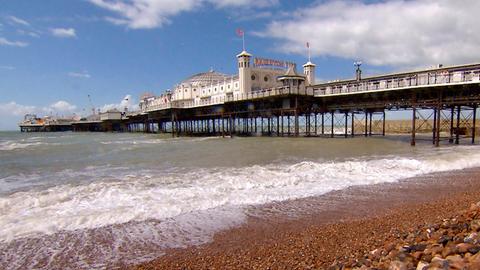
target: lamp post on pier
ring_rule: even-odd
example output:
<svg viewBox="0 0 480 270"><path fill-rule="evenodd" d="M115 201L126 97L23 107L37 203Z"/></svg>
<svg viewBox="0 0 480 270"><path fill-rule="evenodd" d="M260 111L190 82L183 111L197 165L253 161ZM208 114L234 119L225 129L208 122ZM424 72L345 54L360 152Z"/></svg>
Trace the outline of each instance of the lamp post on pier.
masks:
<svg viewBox="0 0 480 270"><path fill-rule="evenodd" d="M359 81L361 80L361 74L362 72L360 68L362 64L362 61L356 61L355 60L354 65L356 68L356 80Z"/></svg>

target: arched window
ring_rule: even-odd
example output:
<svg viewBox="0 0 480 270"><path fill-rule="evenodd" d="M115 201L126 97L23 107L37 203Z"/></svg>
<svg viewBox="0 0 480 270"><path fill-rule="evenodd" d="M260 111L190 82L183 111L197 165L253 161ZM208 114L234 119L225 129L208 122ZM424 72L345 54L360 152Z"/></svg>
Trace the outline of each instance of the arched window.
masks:
<svg viewBox="0 0 480 270"><path fill-rule="evenodd" d="M255 75L251 75L251 79L254 80L256 79L256 76Z"/></svg>

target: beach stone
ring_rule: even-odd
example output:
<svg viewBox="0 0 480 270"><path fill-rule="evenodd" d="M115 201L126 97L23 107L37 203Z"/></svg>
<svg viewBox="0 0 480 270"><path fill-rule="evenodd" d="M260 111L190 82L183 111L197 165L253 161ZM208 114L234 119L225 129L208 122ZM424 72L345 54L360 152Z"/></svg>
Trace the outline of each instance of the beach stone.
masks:
<svg viewBox="0 0 480 270"><path fill-rule="evenodd" d="M451 239L453 238L447 235L445 235L441 236L438 240L437 243L444 245L446 245L449 241L453 240Z"/></svg>
<svg viewBox="0 0 480 270"><path fill-rule="evenodd" d="M478 219L474 219L476 220L472 220L470 224L471 230L472 230L476 232L478 232L480 228L480 220Z"/></svg>
<svg viewBox="0 0 480 270"><path fill-rule="evenodd" d="M378 260L382 254L382 250L380 249L376 249L370 252L370 258L373 260Z"/></svg>
<svg viewBox="0 0 480 270"><path fill-rule="evenodd" d="M448 262L449 269L465 269L466 265L463 258L459 255L451 255L453 256L448 256L446 259Z"/></svg>
<svg viewBox="0 0 480 270"><path fill-rule="evenodd" d="M410 246L410 250L415 252L416 251L424 251L426 249L427 245L425 244L418 244Z"/></svg>
<svg viewBox="0 0 480 270"><path fill-rule="evenodd" d="M422 251L417 251L411 254L411 255L416 261L420 260L423 256L424 255Z"/></svg>
<svg viewBox="0 0 480 270"><path fill-rule="evenodd" d="M417 264L416 270L427 270L429 265L428 263L421 261Z"/></svg>
<svg viewBox="0 0 480 270"><path fill-rule="evenodd" d="M467 259L467 260L469 264L469 269L480 269L480 253L476 253L478 254L472 256L468 258Z"/></svg>
<svg viewBox="0 0 480 270"><path fill-rule="evenodd" d="M452 239L453 243L457 244L462 243L463 243L463 239L465 238L459 235L455 235Z"/></svg>
<svg viewBox="0 0 480 270"><path fill-rule="evenodd" d="M466 243L461 243L456 245L456 252L463 254L469 252L469 249L474 248L472 247L476 247L472 244Z"/></svg>
<svg viewBox="0 0 480 270"><path fill-rule="evenodd" d="M398 261L395 261L391 262L389 268L387 269L392 270L407 270L408 268L406 263L402 262L397 260Z"/></svg>
<svg viewBox="0 0 480 270"><path fill-rule="evenodd" d="M468 258L468 261L471 263L476 262L480 263L480 253L476 253L478 254L473 255Z"/></svg>
<svg viewBox="0 0 480 270"><path fill-rule="evenodd" d="M479 211L480 209L480 202L478 202L474 204L472 203L469 209L471 211Z"/></svg>
<svg viewBox="0 0 480 270"><path fill-rule="evenodd" d="M444 257L444 258L450 255L457 253L457 251L456 247L453 243L449 243L443 250L442 253L442 257Z"/></svg>
<svg viewBox="0 0 480 270"><path fill-rule="evenodd" d="M421 258L421 260L426 262L430 263L433 257L431 254L423 254Z"/></svg>
<svg viewBox="0 0 480 270"><path fill-rule="evenodd" d="M448 270L448 261L439 257L434 257L431 262L428 269L443 269Z"/></svg>
<svg viewBox="0 0 480 270"><path fill-rule="evenodd" d="M407 253L411 251L411 247L407 245L406 245L404 246L403 246L399 248L399 252L403 253L406 252L407 252Z"/></svg>
<svg viewBox="0 0 480 270"><path fill-rule="evenodd" d="M475 233L470 233L469 235L465 237L463 241L466 243L477 244L479 241L479 237L478 233L473 232Z"/></svg>
<svg viewBox="0 0 480 270"><path fill-rule="evenodd" d="M443 248L440 244L434 244L424 250L424 254L428 254L433 256L433 255L441 253Z"/></svg>
<svg viewBox="0 0 480 270"><path fill-rule="evenodd" d="M473 254L477 254L480 250L480 246L474 246L468 249L469 254L470 253Z"/></svg>

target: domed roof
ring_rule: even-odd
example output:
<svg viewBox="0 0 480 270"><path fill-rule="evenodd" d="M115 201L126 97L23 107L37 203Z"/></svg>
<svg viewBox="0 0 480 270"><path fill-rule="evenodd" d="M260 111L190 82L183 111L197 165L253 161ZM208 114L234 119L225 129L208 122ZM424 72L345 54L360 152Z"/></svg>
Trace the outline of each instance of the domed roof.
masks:
<svg viewBox="0 0 480 270"><path fill-rule="evenodd" d="M200 73L193 75L181 82L181 84L190 84L193 86L198 86L207 85L218 82L222 82L226 79L231 77L230 76L225 74L221 73L211 70L211 71Z"/></svg>

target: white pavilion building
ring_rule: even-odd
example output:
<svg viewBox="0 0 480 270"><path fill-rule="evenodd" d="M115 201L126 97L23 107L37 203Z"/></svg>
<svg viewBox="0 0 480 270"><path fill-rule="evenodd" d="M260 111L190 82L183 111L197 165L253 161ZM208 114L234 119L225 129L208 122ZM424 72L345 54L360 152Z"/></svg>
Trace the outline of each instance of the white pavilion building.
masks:
<svg viewBox="0 0 480 270"><path fill-rule="evenodd" d="M315 84L315 65L309 61L303 66L303 74L297 74L295 64L286 62L266 59L261 59L260 64L254 65L251 64L252 55L245 51L243 51L236 56L238 61L238 75L229 75L217 72L213 70L206 72L193 75L178 84L171 90L159 96L150 96L143 98L140 102L140 109L143 111L149 111L169 108L173 107L178 108L185 108L217 104L221 104L227 101L246 99L253 94L275 88L288 87L296 87L304 89L309 86ZM271 65L260 65L265 62L274 64ZM283 65L281 69L277 68Z"/></svg>

